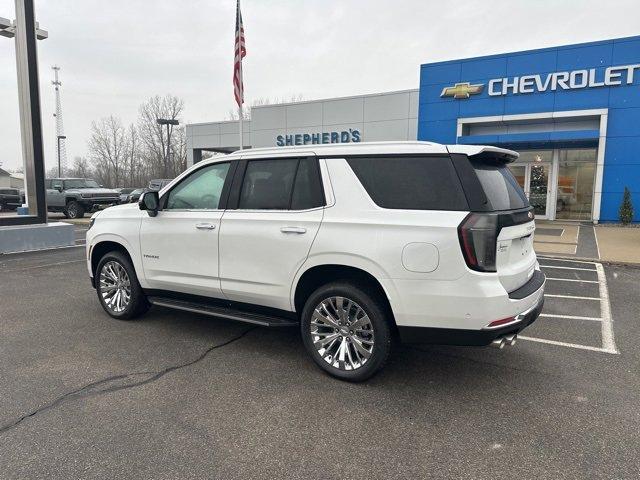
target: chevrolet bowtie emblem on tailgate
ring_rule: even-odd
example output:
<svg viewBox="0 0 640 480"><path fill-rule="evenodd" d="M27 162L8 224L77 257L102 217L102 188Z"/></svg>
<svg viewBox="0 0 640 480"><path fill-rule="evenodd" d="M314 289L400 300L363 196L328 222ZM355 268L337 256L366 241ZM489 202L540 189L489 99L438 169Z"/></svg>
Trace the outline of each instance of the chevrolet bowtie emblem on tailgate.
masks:
<svg viewBox="0 0 640 480"><path fill-rule="evenodd" d="M472 95L481 93L484 87L484 84L477 84L471 85L468 81L463 83L457 83L452 87L446 87L442 90L441 97L452 97L456 99L467 99Z"/></svg>

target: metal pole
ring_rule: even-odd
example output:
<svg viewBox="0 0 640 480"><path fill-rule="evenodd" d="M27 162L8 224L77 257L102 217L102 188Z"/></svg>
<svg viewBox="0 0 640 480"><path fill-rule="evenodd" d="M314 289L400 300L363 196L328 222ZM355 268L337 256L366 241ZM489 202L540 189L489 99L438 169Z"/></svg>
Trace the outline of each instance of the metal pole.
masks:
<svg viewBox="0 0 640 480"><path fill-rule="evenodd" d="M165 158L164 165L164 178L167 178L168 175L167 168L168 163L169 159L169 155L170 135L170 127L169 123L166 124L167 128L167 141Z"/></svg>
<svg viewBox="0 0 640 480"><path fill-rule="evenodd" d="M238 109L239 119L239 150L243 150L243 109L242 104L240 104Z"/></svg>
<svg viewBox="0 0 640 480"><path fill-rule="evenodd" d="M61 160L60 143L61 137L59 136L57 136L57 141L58 167L58 177L62 178L61 165Z"/></svg>

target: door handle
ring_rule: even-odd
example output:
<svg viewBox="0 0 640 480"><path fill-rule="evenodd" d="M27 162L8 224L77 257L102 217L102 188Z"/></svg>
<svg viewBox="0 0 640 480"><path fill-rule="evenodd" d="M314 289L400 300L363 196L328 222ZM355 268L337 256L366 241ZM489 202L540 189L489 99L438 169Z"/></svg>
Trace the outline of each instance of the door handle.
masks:
<svg viewBox="0 0 640 480"><path fill-rule="evenodd" d="M217 227L213 224L209 223L199 223L195 225L196 228L200 230L212 230L216 228Z"/></svg>
<svg viewBox="0 0 640 480"><path fill-rule="evenodd" d="M282 233L289 234L289 233L298 234L302 234L306 233L306 228L300 227L283 227L280 229Z"/></svg>

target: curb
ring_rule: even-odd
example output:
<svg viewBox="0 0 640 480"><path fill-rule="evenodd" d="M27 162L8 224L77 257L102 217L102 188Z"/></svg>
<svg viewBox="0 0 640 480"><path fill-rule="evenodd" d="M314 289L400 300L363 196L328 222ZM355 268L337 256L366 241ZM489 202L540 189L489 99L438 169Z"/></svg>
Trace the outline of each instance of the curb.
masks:
<svg viewBox="0 0 640 480"><path fill-rule="evenodd" d="M541 255L537 255L537 258L556 259L571 260L582 261L595 262L604 264L609 265L613 265L628 266L633 267L640 268L640 263L633 262L629 262L610 260L605 260L593 258L584 257L580 257L564 256L559 254L555 256Z"/></svg>

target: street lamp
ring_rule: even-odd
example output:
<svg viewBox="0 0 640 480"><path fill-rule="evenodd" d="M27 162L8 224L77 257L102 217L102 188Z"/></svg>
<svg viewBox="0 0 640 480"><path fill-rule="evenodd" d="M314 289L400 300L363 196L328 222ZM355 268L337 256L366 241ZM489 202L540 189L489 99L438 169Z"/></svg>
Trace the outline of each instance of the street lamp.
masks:
<svg viewBox="0 0 640 480"><path fill-rule="evenodd" d="M161 127L161 136L162 134L162 125L167 125L167 140L166 155L163 151L164 159L164 170L163 174L166 179L167 173L167 167L169 155L170 141L170 137L171 127L179 125L179 121L176 119L165 119L157 118L157 122Z"/></svg>
<svg viewBox="0 0 640 480"><path fill-rule="evenodd" d="M57 143L58 163L58 177L62 178L61 161L61 140L63 140L67 138L66 136L62 135L58 135L57 138Z"/></svg>

